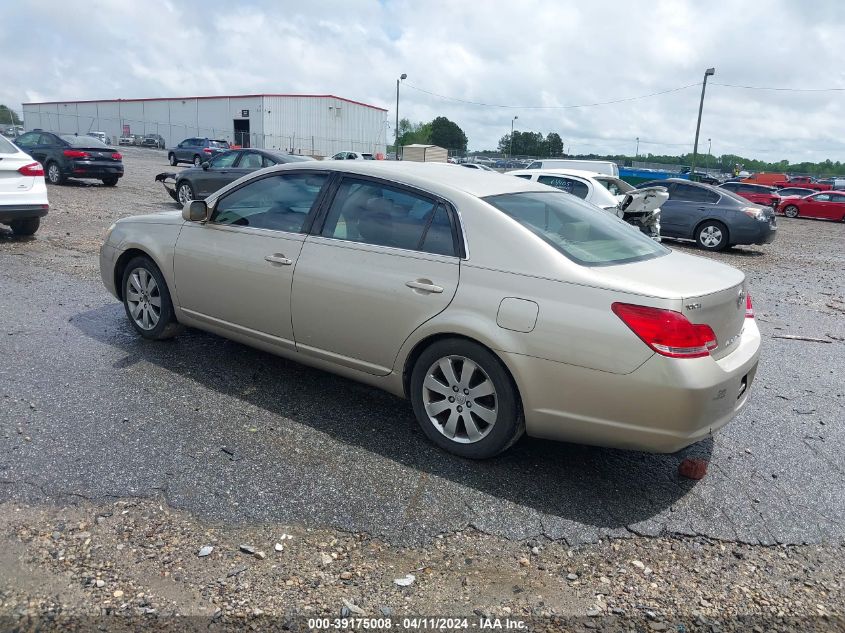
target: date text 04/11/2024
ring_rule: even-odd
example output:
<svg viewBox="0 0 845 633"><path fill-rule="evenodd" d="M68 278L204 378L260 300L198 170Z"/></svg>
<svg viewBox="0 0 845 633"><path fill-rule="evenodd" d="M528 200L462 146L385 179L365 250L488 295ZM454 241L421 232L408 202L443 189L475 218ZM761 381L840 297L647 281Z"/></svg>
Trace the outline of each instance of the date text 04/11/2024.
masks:
<svg viewBox="0 0 845 633"><path fill-rule="evenodd" d="M395 626L407 630L464 630L468 629L489 630L527 630L527 625L523 620L507 618L495 618L481 617L477 619L463 618L421 617L408 617L398 621L388 618L351 617L353 618L309 618L307 624L310 630L390 630Z"/></svg>

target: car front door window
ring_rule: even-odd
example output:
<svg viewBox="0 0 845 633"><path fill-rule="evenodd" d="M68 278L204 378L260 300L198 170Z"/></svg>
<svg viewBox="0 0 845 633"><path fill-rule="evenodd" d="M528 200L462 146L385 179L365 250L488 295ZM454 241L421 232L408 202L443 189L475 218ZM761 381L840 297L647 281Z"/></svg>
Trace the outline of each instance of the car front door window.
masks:
<svg viewBox="0 0 845 633"><path fill-rule="evenodd" d="M238 152L227 152L219 155L210 161L210 167L217 169L222 169L229 168L233 166L238 157Z"/></svg>

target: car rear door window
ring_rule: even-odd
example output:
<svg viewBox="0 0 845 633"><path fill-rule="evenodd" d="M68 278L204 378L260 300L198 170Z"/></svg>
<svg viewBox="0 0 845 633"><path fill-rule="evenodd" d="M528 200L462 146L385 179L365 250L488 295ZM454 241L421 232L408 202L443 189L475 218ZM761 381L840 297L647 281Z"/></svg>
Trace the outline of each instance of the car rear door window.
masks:
<svg viewBox="0 0 845 633"><path fill-rule="evenodd" d="M302 232L307 218L327 179L327 175L314 173L274 175L254 181L229 193L218 201L210 221L219 224L257 228L297 233Z"/></svg>
<svg viewBox="0 0 845 633"><path fill-rule="evenodd" d="M325 237L387 247L454 255L451 225L448 212L433 199L421 194L379 183L344 177L329 210L321 234Z"/></svg>
<svg viewBox="0 0 845 633"><path fill-rule="evenodd" d="M673 200L679 201L714 204L718 202L719 198L718 194L702 187L677 183L670 195Z"/></svg>
<svg viewBox="0 0 845 633"><path fill-rule="evenodd" d="M585 200L589 193L589 188L584 182L571 178L556 176L540 175L537 180L542 184L548 185L556 188L576 196Z"/></svg>
<svg viewBox="0 0 845 633"><path fill-rule="evenodd" d="M255 152L248 152L243 154L242 155L238 167L244 169L261 169L264 165L261 155Z"/></svg>

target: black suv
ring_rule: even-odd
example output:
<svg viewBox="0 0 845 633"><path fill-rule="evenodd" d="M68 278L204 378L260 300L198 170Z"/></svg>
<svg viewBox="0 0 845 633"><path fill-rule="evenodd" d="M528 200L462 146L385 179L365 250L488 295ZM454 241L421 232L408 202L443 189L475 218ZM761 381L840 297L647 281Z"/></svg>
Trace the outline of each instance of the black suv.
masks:
<svg viewBox="0 0 845 633"><path fill-rule="evenodd" d="M170 164L175 166L179 163L185 162L192 163L197 167L209 160L218 154L229 150L230 148L228 141L203 138L188 138L181 142L176 147L169 150L168 157Z"/></svg>
<svg viewBox="0 0 845 633"><path fill-rule="evenodd" d="M106 186L114 186L124 174L122 155L115 150L93 137L83 135L65 134L57 134L36 130L20 136L15 140L15 144L43 165L47 181L53 185L62 184L68 178L94 179L101 180Z"/></svg>

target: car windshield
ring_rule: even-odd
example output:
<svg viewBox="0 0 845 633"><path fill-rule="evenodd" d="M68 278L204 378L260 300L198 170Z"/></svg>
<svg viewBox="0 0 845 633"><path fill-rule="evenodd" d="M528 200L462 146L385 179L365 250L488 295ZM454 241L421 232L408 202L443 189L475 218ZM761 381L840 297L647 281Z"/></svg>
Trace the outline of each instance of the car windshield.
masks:
<svg viewBox="0 0 845 633"><path fill-rule="evenodd" d="M585 266L614 265L650 259L668 254L670 250L656 242L615 216L564 192L523 192L488 197L483 199L536 234L570 260Z"/></svg>
<svg viewBox="0 0 845 633"><path fill-rule="evenodd" d="M9 141L4 137L0 134L0 153L5 154L16 154L19 150Z"/></svg>
<svg viewBox="0 0 845 633"><path fill-rule="evenodd" d="M96 148L107 148L107 146L98 139L94 137L89 136L61 135L61 139L75 147Z"/></svg>

